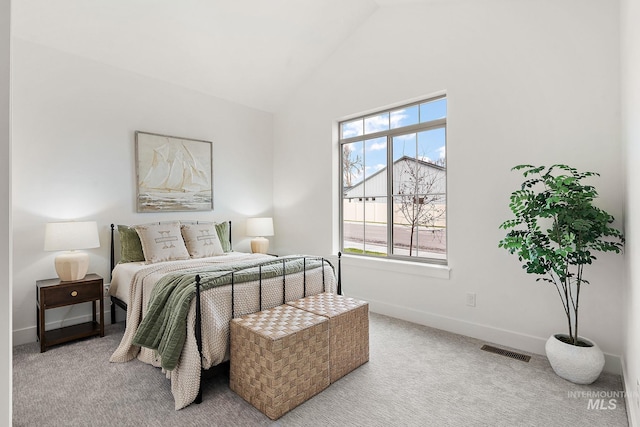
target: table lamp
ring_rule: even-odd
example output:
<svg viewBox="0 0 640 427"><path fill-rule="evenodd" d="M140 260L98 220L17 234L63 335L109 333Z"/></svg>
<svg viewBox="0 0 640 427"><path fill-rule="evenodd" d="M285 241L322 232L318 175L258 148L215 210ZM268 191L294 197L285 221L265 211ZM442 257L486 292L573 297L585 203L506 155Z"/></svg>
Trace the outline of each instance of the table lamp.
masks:
<svg viewBox="0 0 640 427"><path fill-rule="evenodd" d="M97 223L93 221L85 222L55 222L46 224L44 250L47 251L68 251L56 256L55 261L55 269L61 281L71 281L83 279L87 272L89 264L89 257L87 253L77 251L80 249L96 248L100 246L98 232Z"/></svg>
<svg viewBox="0 0 640 427"><path fill-rule="evenodd" d="M252 253L259 253L266 254L269 246L269 240L263 236L274 236L273 222L271 217L267 217L265 218L247 218L247 235L251 236L255 236L255 238L251 240L251 249Z"/></svg>

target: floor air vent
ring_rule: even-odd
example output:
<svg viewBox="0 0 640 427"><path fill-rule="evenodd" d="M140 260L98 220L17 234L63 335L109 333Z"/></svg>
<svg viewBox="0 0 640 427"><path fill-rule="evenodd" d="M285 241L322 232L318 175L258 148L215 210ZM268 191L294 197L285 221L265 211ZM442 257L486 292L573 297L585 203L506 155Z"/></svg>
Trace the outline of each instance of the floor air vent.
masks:
<svg viewBox="0 0 640 427"><path fill-rule="evenodd" d="M482 350L501 355L508 357L526 362L529 362L531 356L526 355L502 349L488 345L483 345L480 350Z"/></svg>

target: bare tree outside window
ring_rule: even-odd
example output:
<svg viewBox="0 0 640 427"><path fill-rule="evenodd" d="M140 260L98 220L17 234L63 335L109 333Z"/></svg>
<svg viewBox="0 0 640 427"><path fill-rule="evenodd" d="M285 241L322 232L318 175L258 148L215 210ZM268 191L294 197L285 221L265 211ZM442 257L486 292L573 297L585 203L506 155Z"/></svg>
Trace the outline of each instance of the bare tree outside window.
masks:
<svg viewBox="0 0 640 427"><path fill-rule="evenodd" d="M352 148L350 144L344 144L343 147L343 158L342 156L344 185L346 187L351 187L353 184L354 178L360 175L363 171L363 158L359 155L355 155Z"/></svg>
<svg viewBox="0 0 640 427"><path fill-rule="evenodd" d="M445 210L441 208L441 190L443 186L444 175L428 165L428 162L406 157L402 163L398 180L397 194L395 198L398 212L402 215L410 229L409 256L413 255L414 241L418 227L434 227L437 221L445 215Z"/></svg>

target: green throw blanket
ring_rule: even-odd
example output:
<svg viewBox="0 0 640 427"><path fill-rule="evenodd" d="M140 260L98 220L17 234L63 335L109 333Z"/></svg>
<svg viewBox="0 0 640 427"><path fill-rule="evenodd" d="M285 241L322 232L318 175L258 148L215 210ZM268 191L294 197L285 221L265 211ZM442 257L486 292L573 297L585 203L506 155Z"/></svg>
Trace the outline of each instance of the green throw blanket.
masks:
<svg viewBox="0 0 640 427"><path fill-rule="evenodd" d="M160 356L162 367L167 370L173 370L178 362L186 337L187 316L191 301L195 294L196 275L200 275L201 290L206 290L218 286L230 284L232 275L234 283L238 283L258 280L260 276L260 265L263 280L283 275L283 262L286 275L302 272L305 268L309 270L320 266L323 260L316 258L307 258L305 262L301 256L289 256L268 261L219 265L204 268L184 270L179 273L168 274L158 281L152 291L146 315L139 326L133 340L133 344L157 350Z"/></svg>

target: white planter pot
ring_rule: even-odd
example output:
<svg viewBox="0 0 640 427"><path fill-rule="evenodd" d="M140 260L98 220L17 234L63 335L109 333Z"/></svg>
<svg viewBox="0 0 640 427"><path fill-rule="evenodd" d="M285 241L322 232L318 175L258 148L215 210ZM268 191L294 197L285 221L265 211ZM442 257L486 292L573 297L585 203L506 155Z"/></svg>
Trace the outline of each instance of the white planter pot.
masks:
<svg viewBox="0 0 640 427"><path fill-rule="evenodd" d="M547 341L545 347L547 357L553 369L560 377L577 384L590 384L598 378L604 366L605 361L603 353L597 345L592 341L583 337L579 337L580 340L592 344L592 347L581 347L568 344L558 339L557 337L567 335L561 334L557 334L551 336Z"/></svg>

